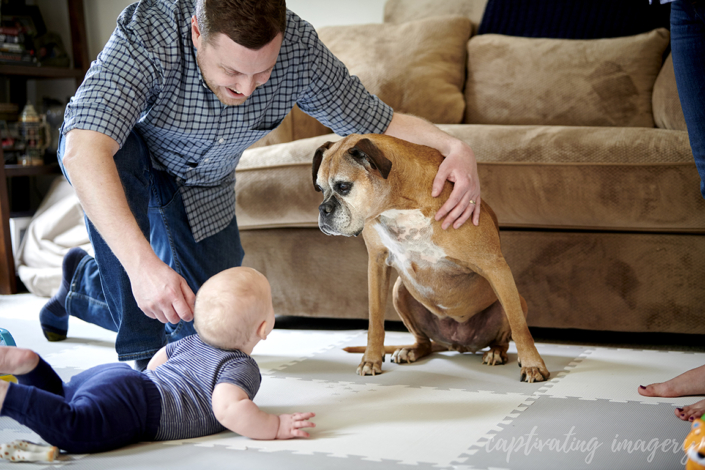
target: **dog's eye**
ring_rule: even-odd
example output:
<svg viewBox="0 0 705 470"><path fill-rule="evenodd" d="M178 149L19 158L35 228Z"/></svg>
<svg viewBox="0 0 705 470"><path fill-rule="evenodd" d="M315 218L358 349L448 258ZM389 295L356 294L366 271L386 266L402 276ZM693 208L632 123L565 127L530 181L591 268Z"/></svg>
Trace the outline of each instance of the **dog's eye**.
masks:
<svg viewBox="0 0 705 470"><path fill-rule="evenodd" d="M342 195L347 195L350 191L352 188L352 183L346 182L335 183L335 188L336 192Z"/></svg>

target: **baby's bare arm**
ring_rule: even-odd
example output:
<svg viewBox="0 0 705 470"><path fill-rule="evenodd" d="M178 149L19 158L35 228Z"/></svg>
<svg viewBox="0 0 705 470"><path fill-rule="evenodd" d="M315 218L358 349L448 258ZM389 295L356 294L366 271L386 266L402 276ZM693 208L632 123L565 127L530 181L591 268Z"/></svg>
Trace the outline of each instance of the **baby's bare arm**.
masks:
<svg viewBox="0 0 705 470"><path fill-rule="evenodd" d="M147 365L147 369L151 370L155 370L158 366L164 364L168 359L166 352L166 347L163 347L154 355Z"/></svg>
<svg viewBox="0 0 705 470"><path fill-rule="evenodd" d="M212 398L213 408L216 418L224 426L230 430L244 436L254 439L270 440L275 439L288 439L296 437L309 437L309 434L300 428L315 427L315 423L308 420L316 415L312 413L304 413L284 414L277 416L263 412L247 395L241 388L231 384L221 383L216 386Z"/></svg>

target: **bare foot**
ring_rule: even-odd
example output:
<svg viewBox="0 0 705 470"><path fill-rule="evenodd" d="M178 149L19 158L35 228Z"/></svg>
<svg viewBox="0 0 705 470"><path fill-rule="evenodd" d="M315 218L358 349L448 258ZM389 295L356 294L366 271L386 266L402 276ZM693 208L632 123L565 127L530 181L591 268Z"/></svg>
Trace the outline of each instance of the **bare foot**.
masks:
<svg viewBox="0 0 705 470"><path fill-rule="evenodd" d="M640 386L638 392L640 395L650 397L677 397L699 395L705 395L705 365L692 369L672 379L662 383L656 383L645 386ZM692 421L702 416L705 412L705 399L694 404L681 408L676 408L675 415L679 418L685 421Z"/></svg>
<svg viewBox="0 0 705 470"><path fill-rule="evenodd" d="M692 369L672 379L662 383L656 383L645 386L640 386L638 392L640 395L650 397L677 397L699 395L705 395L705 365Z"/></svg>
<svg viewBox="0 0 705 470"><path fill-rule="evenodd" d="M23 375L30 372L36 368L39 362L39 356L34 352L32 350L21 348L5 346L0 346L0 373L5 374Z"/></svg>
<svg viewBox="0 0 705 470"><path fill-rule="evenodd" d="M692 421L701 417L705 412L705 400L702 400L694 404L686 406L682 408L676 408L675 413L677 417L685 421Z"/></svg>

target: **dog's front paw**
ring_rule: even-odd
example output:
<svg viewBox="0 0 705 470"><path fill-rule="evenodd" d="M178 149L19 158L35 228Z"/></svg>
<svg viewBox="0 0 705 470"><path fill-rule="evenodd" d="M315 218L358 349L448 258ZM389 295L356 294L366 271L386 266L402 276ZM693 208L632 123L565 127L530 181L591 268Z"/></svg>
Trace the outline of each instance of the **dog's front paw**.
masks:
<svg viewBox="0 0 705 470"><path fill-rule="evenodd" d="M521 376L520 380L525 381L529 383L546 381L550 377L550 373L546 367L542 360L540 360L539 363L531 365L528 362L522 365L520 362L521 370Z"/></svg>
<svg viewBox="0 0 705 470"><path fill-rule="evenodd" d="M382 357L378 360L372 360L363 358L362 362L360 364L357 369L357 374L361 376L365 376L370 375L374 376L382 373Z"/></svg>

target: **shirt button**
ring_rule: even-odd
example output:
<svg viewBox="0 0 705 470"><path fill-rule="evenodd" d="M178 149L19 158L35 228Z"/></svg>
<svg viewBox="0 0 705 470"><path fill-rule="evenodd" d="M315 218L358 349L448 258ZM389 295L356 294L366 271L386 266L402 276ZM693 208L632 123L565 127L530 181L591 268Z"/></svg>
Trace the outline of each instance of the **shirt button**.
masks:
<svg viewBox="0 0 705 470"><path fill-rule="evenodd" d="M220 140L219 138L219 143L221 143L221 145L224 141L224 140L222 137Z"/></svg>
<svg viewBox="0 0 705 470"><path fill-rule="evenodd" d="M203 161L207 163L208 161L209 163L209 160L211 159L207 158Z"/></svg>

